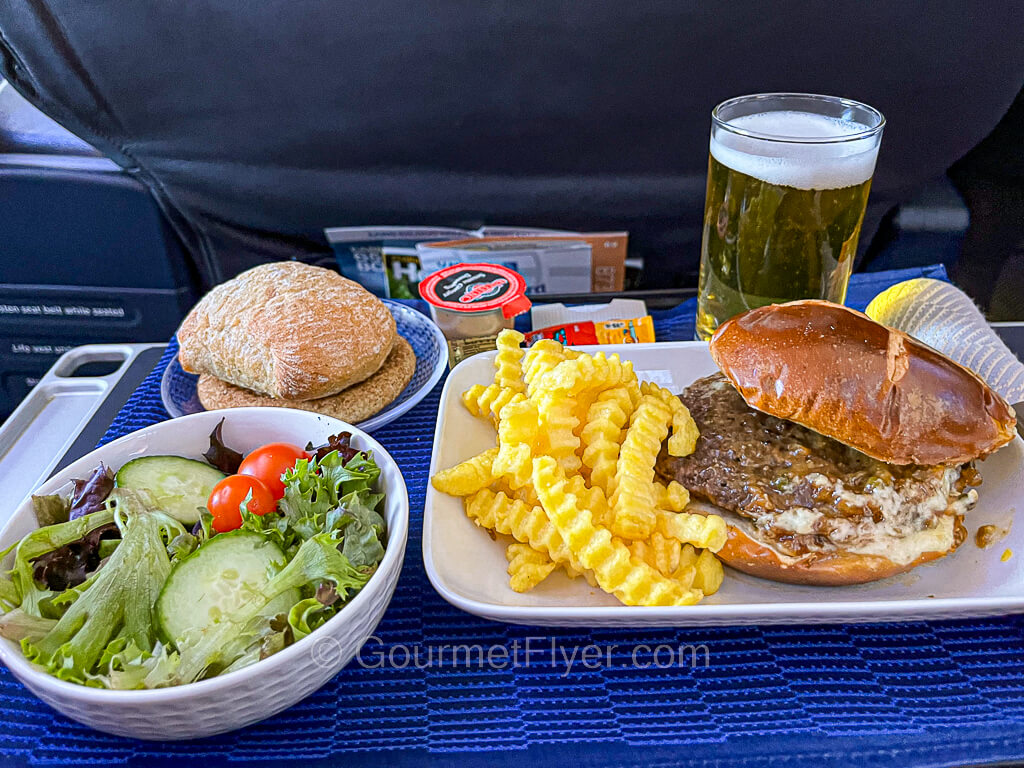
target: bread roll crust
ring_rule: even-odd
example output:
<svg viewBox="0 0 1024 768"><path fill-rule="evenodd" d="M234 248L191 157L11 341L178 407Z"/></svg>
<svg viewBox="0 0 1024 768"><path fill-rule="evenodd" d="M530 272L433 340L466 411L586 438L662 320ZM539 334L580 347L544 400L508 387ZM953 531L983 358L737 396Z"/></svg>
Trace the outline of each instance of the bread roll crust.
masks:
<svg viewBox="0 0 1024 768"><path fill-rule="evenodd" d="M1011 441L1015 435L1015 414L1008 404L974 373L906 334L884 326L847 307L820 300L805 300L753 309L720 325L710 343L712 357L751 407L777 417L793 421L889 464L955 465L987 455Z"/></svg>
<svg viewBox="0 0 1024 768"><path fill-rule="evenodd" d="M328 269L295 262L280 262L257 266L214 288L194 307L178 330L179 360L186 371L209 375L257 393L286 400L301 401L331 396L373 375L380 367L392 349L396 333L395 320L384 304L361 286Z"/></svg>
<svg viewBox="0 0 1024 768"><path fill-rule="evenodd" d="M400 336L396 340L392 351L379 370L368 378L337 394L313 400L301 401L287 401L256 394L215 378L207 374L200 375L197 390L200 402L207 411L226 408L256 406L267 407L288 407L320 413L354 424L369 418L391 404L403 391L413 376L416 366L416 357L408 342Z"/></svg>

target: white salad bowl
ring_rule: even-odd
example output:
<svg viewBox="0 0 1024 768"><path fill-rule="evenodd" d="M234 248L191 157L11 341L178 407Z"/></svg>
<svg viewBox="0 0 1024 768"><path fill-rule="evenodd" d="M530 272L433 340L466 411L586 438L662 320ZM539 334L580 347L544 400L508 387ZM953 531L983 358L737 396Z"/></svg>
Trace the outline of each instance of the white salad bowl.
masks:
<svg viewBox="0 0 1024 768"><path fill-rule="evenodd" d="M199 459L209 445L209 435L220 420L225 418L223 434L225 445L245 453L269 442L283 441L301 445L325 443L328 435L351 431L353 447L370 450L381 471L378 490L385 492L386 547L383 559L367 584L330 620L303 639L269 657L237 671L190 684L159 689L117 691L87 687L57 679L27 661L17 643L0 637L0 659L36 696L61 713L101 731L148 740L176 740L198 738L234 730L272 716L320 688L355 656L381 619L394 592L399 576L407 542L409 507L405 482L395 461L372 437L345 422L319 414L291 409L250 407L198 413L156 424L120 438L79 459L38 488L36 494L55 493L75 477L84 478L101 462L115 470L130 460L145 455L169 454ZM25 499L0 533L0 551L38 527L30 499ZM2 564L5 571L11 567L12 554Z"/></svg>

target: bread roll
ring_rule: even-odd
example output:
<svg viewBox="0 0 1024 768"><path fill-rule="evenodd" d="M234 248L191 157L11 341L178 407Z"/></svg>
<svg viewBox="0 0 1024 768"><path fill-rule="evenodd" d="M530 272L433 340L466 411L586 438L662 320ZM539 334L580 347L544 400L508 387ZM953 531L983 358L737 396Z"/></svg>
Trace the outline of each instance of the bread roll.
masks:
<svg viewBox="0 0 1024 768"><path fill-rule="evenodd" d="M753 309L720 325L710 342L711 356L752 408L802 425L848 445L872 457L891 464L956 465L989 454L1011 441L1015 435L1015 416L1009 405L974 373L908 335L877 323L858 311L825 301L807 300Z"/></svg>
<svg viewBox="0 0 1024 768"><path fill-rule="evenodd" d="M320 413L354 424L369 418L393 402L402 392L413 376L416 366L416 359L410 344L400 335L396 340L392 351L379 370L367 379L332 396L306 401L287 401L256 394L205 374L200 376L197 388L200 402L206 410L247 406L288 407Z"/></svg>
<svg viewBox="0 0 1024 768"><path fill-rule="evenodd" d="M208 375L257 393L294 402L331 396L373 375L391 351L396 335L395 321L385 305L361 286L327 269L292 261L259 265L214 288L194 307L178 330L179 360L186 371Z"/></svg>

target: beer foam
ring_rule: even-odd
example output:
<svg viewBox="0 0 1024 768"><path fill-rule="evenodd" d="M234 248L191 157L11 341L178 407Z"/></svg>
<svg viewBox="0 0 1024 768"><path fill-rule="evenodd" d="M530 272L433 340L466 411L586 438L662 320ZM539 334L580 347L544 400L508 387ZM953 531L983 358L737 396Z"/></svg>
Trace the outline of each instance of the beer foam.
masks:
<svg viewBox="0 0 1024 768"><path fill-rule="evenodd" d="M870 179L873 173L878 150L877 136L836 143L786 143L782 141L767 141L738 134L719 128L712 132L710 151L717 161L734 170L769 183L804 189L834 189L858 185ZM728 121L729 126L781 139L818 139L839 138L869 130L868 126L854 121L797 111L779 111L747 115Z"/></svg>

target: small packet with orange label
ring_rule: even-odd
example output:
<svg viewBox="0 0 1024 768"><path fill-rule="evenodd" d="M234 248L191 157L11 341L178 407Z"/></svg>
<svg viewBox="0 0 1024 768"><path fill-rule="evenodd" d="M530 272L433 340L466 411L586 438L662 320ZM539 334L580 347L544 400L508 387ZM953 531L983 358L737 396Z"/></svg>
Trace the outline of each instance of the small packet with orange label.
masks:
<svg viewBox="0 0 1024 768"><path fill-rule="evenodd" d="M585 321L551 326L526 334L526 340L530 344L541 338L553 339L565 345L584 345L634 343L648 343L656 341L652 317L648 315L643 317L621 320Z"/></svg>

